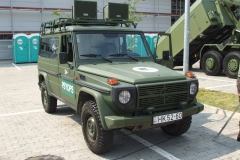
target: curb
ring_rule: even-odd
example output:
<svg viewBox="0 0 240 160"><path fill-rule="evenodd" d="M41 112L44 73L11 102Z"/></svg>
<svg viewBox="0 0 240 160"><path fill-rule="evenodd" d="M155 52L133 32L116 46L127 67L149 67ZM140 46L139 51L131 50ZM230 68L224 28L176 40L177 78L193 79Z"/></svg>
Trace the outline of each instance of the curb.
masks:
<svg viewBox="0 0 240 160"><path fill-rule="evenodd" d="M233 111L230 111L219 108L205 104L204 103L204 108L203 112L204 111L215 114L224 115L226 117L230 117L232 115ZM239 119L240 121L240 113L238 113L236 112L232 118Z"/></svg>

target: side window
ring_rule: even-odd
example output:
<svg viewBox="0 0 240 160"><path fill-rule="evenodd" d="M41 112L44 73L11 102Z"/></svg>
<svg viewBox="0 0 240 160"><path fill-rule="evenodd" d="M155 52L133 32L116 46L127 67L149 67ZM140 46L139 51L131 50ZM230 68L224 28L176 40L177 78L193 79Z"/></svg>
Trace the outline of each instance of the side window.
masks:
<svg viewBox="0 0 240 160"><path fill-rule="evenodd" d="M50 38L41 38L41 51L39 55L39 56L51 59L55 59L59 56L56 55L59 53L59 48L58 50L59 44L59 38L57 37L52 37Z"/></svg>
<svg viewBox="0 0 240 160"><path fill-rule="evenodd" d="M63 35L62 38L62 45L61 52L65 52L67 53L67 57L69 62L73 62L73 53L72 44L72 40L71 35Z"/></svg>

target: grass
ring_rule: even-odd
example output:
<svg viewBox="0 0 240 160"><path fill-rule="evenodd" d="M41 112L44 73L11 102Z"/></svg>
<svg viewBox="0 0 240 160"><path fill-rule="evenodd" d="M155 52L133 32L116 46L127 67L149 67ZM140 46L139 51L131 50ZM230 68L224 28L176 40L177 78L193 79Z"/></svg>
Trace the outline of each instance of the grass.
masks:
<svg viewBox="0 0 240 160"><path fill-rule="evenodd" d="M238 95L230 93L228 93L217 91L209 90L200 88L198 93L197 98L198 102L213 106L223 109L231 111L234 111L238 105L239 104L238 99ZM240 110L237 111L240 112Z"/></svg>

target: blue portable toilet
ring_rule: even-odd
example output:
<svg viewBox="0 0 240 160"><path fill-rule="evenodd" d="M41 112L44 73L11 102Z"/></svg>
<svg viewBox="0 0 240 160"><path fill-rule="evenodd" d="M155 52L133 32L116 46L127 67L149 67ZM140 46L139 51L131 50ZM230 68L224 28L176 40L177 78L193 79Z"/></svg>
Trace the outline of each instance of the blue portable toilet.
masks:
<svg viewBox="0 0 240 160"><path fill-rule="evenodd" d="M127 48L133 52L134 52L139 55L142 56L146 56L147 54L145 48L144 48L142 40L140 35L135 35L133 36L127 36Z"/></svg>
<svg viewBox="0 0 240 160"><path fill-rule="evenodd" d="M25 34L17 34L13 36L13 47L14 45L13 53L13 57L14 63L25 63L29 61L29 49L28 36Z"/></svg>
<svg viewBox="0 0 240 160"><path fill-rule="evenodd" d="M29 62L37 62L38 60L39 43L40 39L40 35L36 33L30 35L28 35L29 41Z"/></svg>
<svg viewBox="0 0 240 160"><path fill-rule="evenodd" d="M137 42L138 41L136 37L137 36L132 36L128 35L127 38L127 48L132 51L135 52L136 52Z"/></svg>
<svg viewBox="0 0 240 160"><path fill-rule="evenodd" d="M129 35L128 34L126 38L127 42L127 49L130 49L131 47L131 36Z"/></svg>
<svg viewBox="0 0 240 160"><path fill-rule="evenodd" d="M151 39L151 43L150 48L153 54L154 52L157 41L157 35L153 36ZM158 37L159 39L161 38L159 37Z"/></svg>
<svg viewBox="0 0 240 160"><path fill-rule="evenodd" d="M142 41L140 36L138 35L136 36L134 36L133 39L134 44L133 47L133 51L140 55L141 55L142 51Z"/></svg>

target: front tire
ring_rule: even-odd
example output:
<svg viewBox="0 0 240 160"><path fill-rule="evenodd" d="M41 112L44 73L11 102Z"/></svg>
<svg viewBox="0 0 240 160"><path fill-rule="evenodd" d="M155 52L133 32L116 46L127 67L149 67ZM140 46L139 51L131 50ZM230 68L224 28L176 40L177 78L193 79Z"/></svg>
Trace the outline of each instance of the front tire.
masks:
<svg viewBox="0 0 240 160"><path fill-rule="evenodd" d="M225 56L223 63L223 68L226 75L230 78L237 78L238 71L239 67L240 56L240 52L238 51L233 51L229 53Z"/></svg>
<svg viewBox="0 0 240 160"><path fill-rule="evenodd" d="M179 136L187 132L191 125L192 116L188 116L186 117L185 117L181 120L176 122L176 123L161 127L161 128L163 131L164 132L169 135L172 136Z"/></svg>
<svg viewBox="0 0 240 160"><path fill-rule="evenodd" d="M101 154L107 152L112 147L113 143L113 131L104 130L102 126L98 110L97 105L95 101L89 100L91 101L87 101L83 106L81 115L82 125L82 129L85 141L86 142L88 147L93 153L97 154Z"/></svg>
<svg viewBox="0 0 240 160"><path fill-rule="evenodd" d="M202 62L201 67L202 65L202 69L206 75L215 76L219 75L222 71L222 67L223 59L221 54L215 51L211 50L212 51L207 51L203 56L201 62Z"/></svg>
<svg viewBox="0 0 240 160"><path fill-rule="evenodd" d="M41 84L41 95L43 107L45 111L45 112L49 113L53 113L56 112L57 104L57 99L55 97L49 96L45 82L43 81Z"/></svg>

